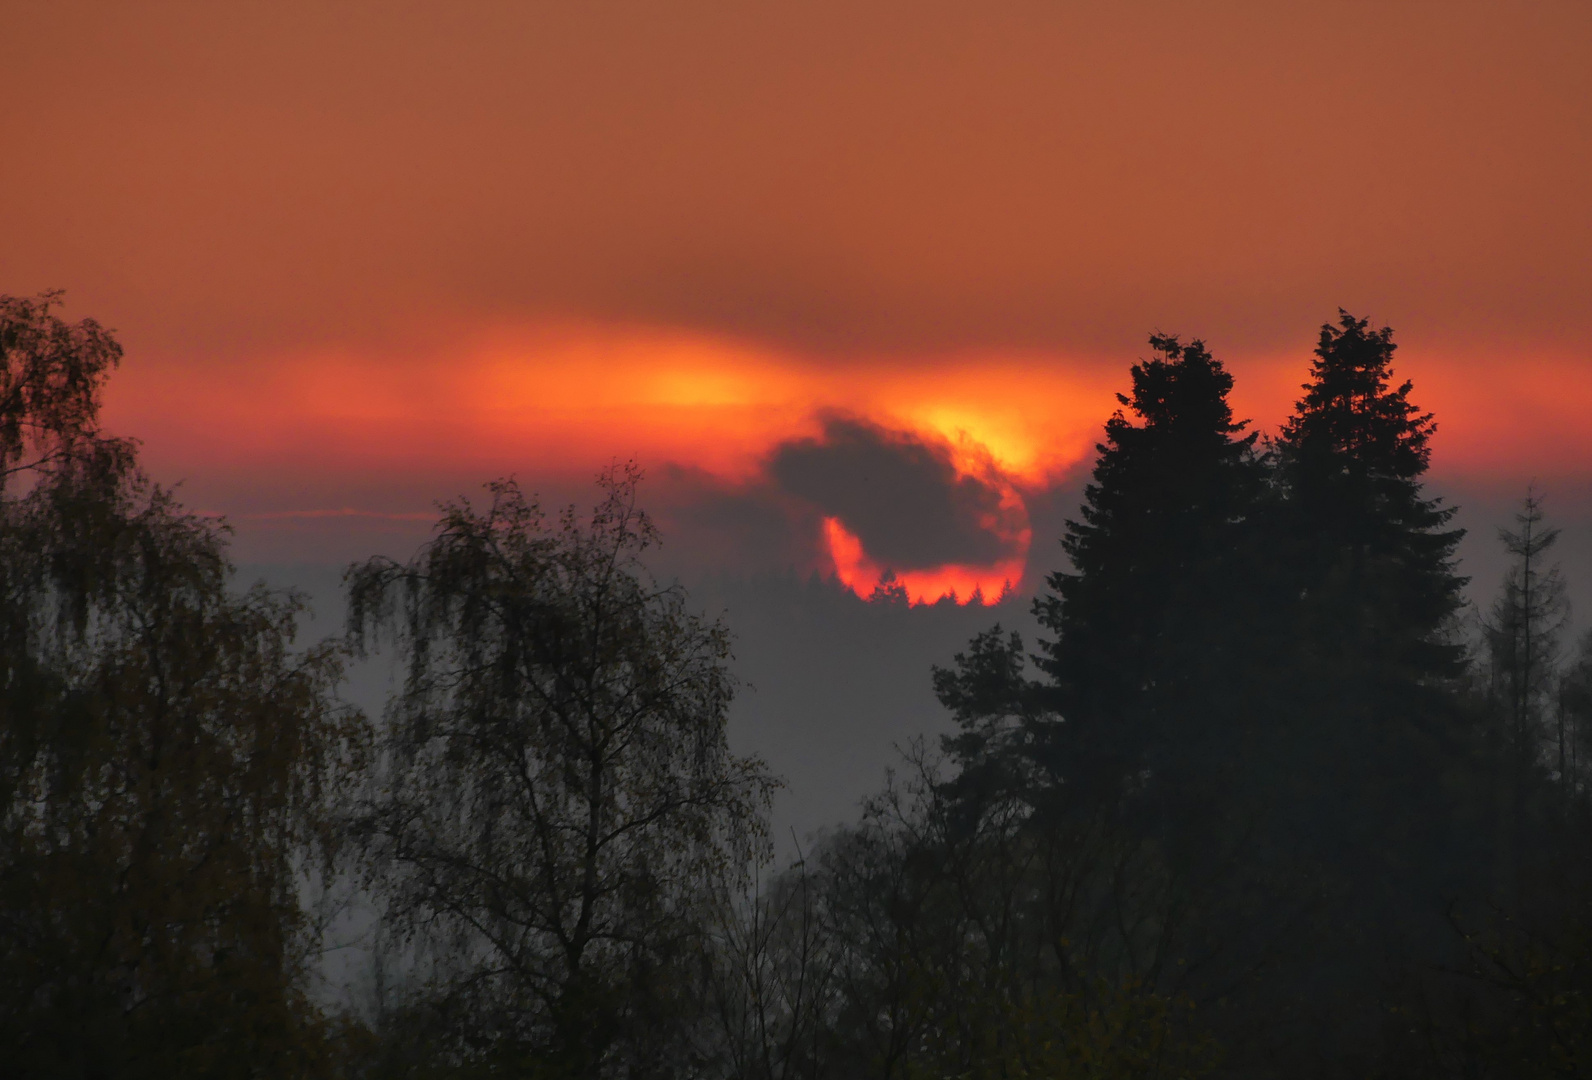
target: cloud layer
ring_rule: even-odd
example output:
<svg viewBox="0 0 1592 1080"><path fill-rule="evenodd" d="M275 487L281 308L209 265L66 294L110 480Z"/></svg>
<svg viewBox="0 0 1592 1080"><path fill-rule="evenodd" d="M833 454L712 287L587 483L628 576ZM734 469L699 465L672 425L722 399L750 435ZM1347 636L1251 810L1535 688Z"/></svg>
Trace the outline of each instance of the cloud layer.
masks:
<svg viewBox="0 0 1592 1080"><path fill-rule="evenodd" d="M63 1L9 6L0 88L25 166L0 171L0 291L62 287L141 350L234 359L351 343L399 351L488 325L565 318L719 333L829 359L1023 347L1074 355L1135 350L1152 327L1202 334L1243 353L1274 350L1343 304L1424 340L1577 349L1592 338L1592 204L1584 194L1592 163L1592 9L1582 0L1505 4L1232 3L879 0L773 4L696 0L661 5L316 3L132 5Z"/></svg>
<svg viewBox="0 0 1592 1080"><path fill-rule="evenodd" d="M0 90L27 166L0 171L0 293L65 287L71 316L93 315L121 332L129 357L108 393L107 422L143 439L152 469L283 557L326 556L334 529L398 530L433 502L511 472L532 488L575 490L612 457L679 466L670 506L706 566L820 560L838 522L879 572L1009 561L1020 547L1025 503L1038 551L1054 552L1047 490L1084 460L1151 329L1205 337L1240 377L1234 404L1263 429L1284 417L1305 374L1316 327L1340 305L1394 327L1420 404L1439 413L1438 467L1502 479L1586 472L1592 457L1592 210L1584 179L1592 170L1592 9L1582 0L1503 4L1088 3L812 0L798 5L689 0L649 7L483 0L465 7L281 0L270 5L121 5L63 0L8 9ZM964 459L960 431L993 453L996 472Z"/></svg>
<svg viewBox="0 0 1592 1080"><path fill-rule="evenodd" d="M975 474L960 471L950 442L908 431L894 431L859 417L832 415L825 418L821 436L788 441L775 448L768 461L768 477L783 490L810 503L825 516L839 519L874 561L897 572L935 568L947 564L989 565L1010 559L1027 545L1021 535L1027 520L1011 486L991 465Z"/></svg>

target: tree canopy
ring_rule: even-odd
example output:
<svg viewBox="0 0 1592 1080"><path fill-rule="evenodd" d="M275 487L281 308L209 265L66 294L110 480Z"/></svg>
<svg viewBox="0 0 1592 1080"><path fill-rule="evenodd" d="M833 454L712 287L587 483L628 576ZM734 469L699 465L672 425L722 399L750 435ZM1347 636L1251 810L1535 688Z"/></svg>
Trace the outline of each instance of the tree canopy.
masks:
<svg viewBox="0 0 1592 1080"><path fill-rule="evenodd" d="M354 716L336 700L342 652L334 643L293 650L299 600L260 589L233 592L222 526L188 513L138 470L131 443L100 437L95 414L99 384L120 350L96 323L64 324L51 313L55 296L0 302L7 383L0 439L13 475L28 474L18 494L0 494L0 993L0 1036L12 1074L66 1076L233 1076L315 1072L325 1066L323 1020L308 998L309 968L317 943L300 895L303 870L338 846L332 827L337 790L357 770L360 735Z"/></svg>
<svg viewBox="0 0 1592 1080"><path fill-rule="evenodd" d="M759 762L729 754L725 714L734 689L726 630L688 613L681 589L654 585L635 559L656 534L635 502L636 472L610 473L604 501L584 520L568 509L553 528L512 482L497 483L485 513L459 502L447 509L438 536L409 565L375 560L350 571L350 627L358 641L394 632L407 662L407 682L389 712L377 777L359 816L394 927L422 938L441 1006L494 1050L556 1076L647 1075L651 1057L679 1042L679 1023L716 891L736 881L761 841L761 811L772 787ZM474 1063L470 1042L447 1045L456 1065Z"/></svg>
<svg viewBox="0 0 1592 1080"><path fill-rule="evenodd" d="M1435 422L1395 372L1393 332L1344 312L1321 328L1304 393L1274 440L1261 440L1230 408L1234 378L1202 341L1157 333L1128 377L1036 615L1039 641L992 626L930 677L955 730L935 748L919 740L855 820L807 841L791 865L772 866L764 816L776 783L760 760L731 752L732 657L729 630L646 570L658 533L639 505L639 469L605 472L595 508L548 514L511 479L490 484L486 505L452 501L414 557L357 562L344 577L348 622L341 639L297 645L303 598L237 581L224 522L192 513L140 469L137 444L102 431L97 402L122 350L95 322L65 323L51 295L0 299L0 1067L5 1076L815 1078L1547 1077L1592 1073L1592 634L1572 643L1554 526L1535 487L1499 539L1510 568L1468 638L1451 509L1426 488ZM320 900L335 893L365 936L369 1000L326 993ZM349 668L381 655L399 662L383 715L367 718L339 697ZM898 587L873 598L894 619L913 616Z"/></svg>

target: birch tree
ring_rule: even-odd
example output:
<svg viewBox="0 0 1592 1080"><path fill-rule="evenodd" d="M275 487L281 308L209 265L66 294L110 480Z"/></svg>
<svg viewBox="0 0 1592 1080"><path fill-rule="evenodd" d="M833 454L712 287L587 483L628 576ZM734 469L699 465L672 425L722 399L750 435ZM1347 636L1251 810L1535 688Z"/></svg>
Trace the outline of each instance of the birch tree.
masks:
<svg viewBox="0 0 1592 1080"><path fill-rule="evenodd" d="M629 469L605 477L605 498L588 519L568 510L554 523L510 481L493 484L491 506L481 513L462 501L447 508L435 539L408 564L376 559L350 571L351 629L363 647L393 639L406 663L407 679L388 710L378 773L361 821L389 921L429 967L432 1016L442 1017L449 1063L512 1062L553 1076L652 1075L669 1072L705 938L715 883L741 872L762 841L762 814L771 786L759 762L729 753L725 715L736 685L726 665L731 644L725 627L690 614L683 591L654 583L637 559L657 535L635 500L638 473Z"/></svg>

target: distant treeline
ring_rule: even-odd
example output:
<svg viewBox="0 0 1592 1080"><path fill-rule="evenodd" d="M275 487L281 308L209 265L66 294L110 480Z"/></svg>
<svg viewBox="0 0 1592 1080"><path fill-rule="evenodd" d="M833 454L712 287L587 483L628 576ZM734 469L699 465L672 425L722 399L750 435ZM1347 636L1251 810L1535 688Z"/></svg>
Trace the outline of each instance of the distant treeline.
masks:
<svg viewBox="0 0 1592 1080"><path fill-rule="evenodd" d="M1435 425L1394 377L1392 333L1344 313L1323 328L1303 396L1274 441L1248 434L1227 405L1234 380L1200 342L1157 335L1106 429L1083 507L1035 612L1046 635L1034 645L994 626L932 679L958 733L914 750L854 824L825 836L791 866L771 867L765 817L775 778L726 746L730 637L642 567L654 530L637 503L635 470L609 472L596 511L548 516L510 481L492 485L488 506L448 505L431 540L406 564L376 558L347 572L348 634L304 648L293 643L302 601L294 594L234 587L223 525L192 514L139 470L135 445L99 430L98 395L122 351L94 321L63 322L53 295L0 299L0 1075L24 1077L1045 1078L1583 1076L1592 1068L1592 638L1573 648L1541 496L1531 491L1503 541L1513 564L1495 603L1477 618L1462 602L1450 509L1422 489ZM347 664L379 649L402 663L385 715L367 718L338 697ZM320 980L332 927L359 928L370 963L366 993L328 996Z"/></svg>

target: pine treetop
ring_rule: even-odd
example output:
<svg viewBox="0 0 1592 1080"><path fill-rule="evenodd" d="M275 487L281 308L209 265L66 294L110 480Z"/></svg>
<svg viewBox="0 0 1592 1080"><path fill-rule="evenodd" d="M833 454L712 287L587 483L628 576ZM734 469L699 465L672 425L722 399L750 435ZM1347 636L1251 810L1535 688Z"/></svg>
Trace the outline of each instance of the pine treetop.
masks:
<svg viewBox="0 0 1592 1080"><path fill-rule="evenodd" d="M1431 413L1423 413L1409 401L1410 381L1392 387L1392 357L1396 348L1390 327L1371 329L1369 319L1358 319L1339 308L1339 323L1322 325L1311 371L1311 381L1301 386L1306 392L1282 430L1282 444L1298 457L1333 457L1343 471L1374 477L1413 480L1425 472L1430 461L1430 440L1437 427Z"/></svg>

